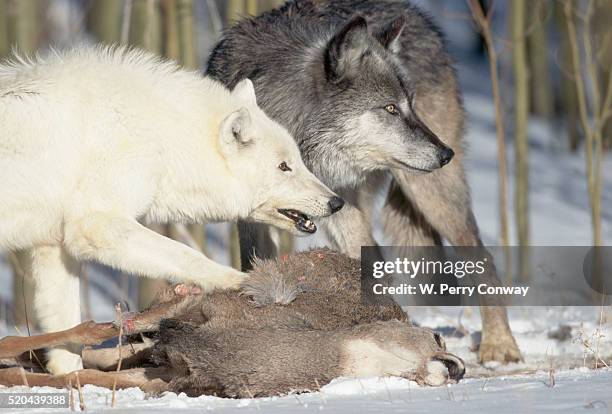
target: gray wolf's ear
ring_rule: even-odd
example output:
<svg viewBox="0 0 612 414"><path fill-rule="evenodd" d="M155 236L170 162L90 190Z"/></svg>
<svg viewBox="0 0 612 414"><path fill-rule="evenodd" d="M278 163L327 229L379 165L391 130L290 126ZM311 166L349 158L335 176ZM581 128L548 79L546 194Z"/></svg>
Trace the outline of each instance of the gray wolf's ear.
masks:
<svg viewBox="0 0 612 414"><path fill-rule="evenodd" d="M254 86L251 80L247 78L245 78L236 85L232 91L232 95L243 102L248 103L253 105L257 105L256 96Z"/></svg>
<svg viewBox="0 0 612 414"><path fill-rule="evenodd" d="M329 79L336 82L350 76L358 71L361 58L368 48L368 39L369 35L366 20L361 16L354 17L339 30L329 42L327 48L325 58L325 67L327 75Z"/></svg>
<svg viewBox="0 0 612 414"><path fill-rule="evenodd" d="M223 151L227 153L234 151L240 147L240 146L248 144L252 139L249 134L249 128L251 124L251 117L249 111L245 108L241 108L227 116L221 123L220 132L220 144Z"/></svg>
<svg viewBox="0 0 612 414"><path fill-rule="evenodd" d="M374 36L385 48L393 53L398 53L400 50L400 43L399 38L406 24L406 20L404 16L400 16L385 26L374 34Z"/></svg>

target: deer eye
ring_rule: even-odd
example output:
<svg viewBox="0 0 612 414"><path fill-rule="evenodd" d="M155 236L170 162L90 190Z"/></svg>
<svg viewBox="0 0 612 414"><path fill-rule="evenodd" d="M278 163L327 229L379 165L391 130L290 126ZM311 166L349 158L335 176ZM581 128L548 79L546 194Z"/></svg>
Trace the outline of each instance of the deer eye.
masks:
<svg viewBox="0 0 612 414"><path fill-rule="evenodd" d="M400 114L399 113L398 109L397 109L396 105L392 104L388 104L390 105L385 106L385 110L391 114L396 115Z"/></svg>
<svg viewBox="0 0 612 414"><path fill-rule="evenodd" d="M280 163L278 167L281 171L286 172L292 171L292 169L288 166L286 162L285 163L284 161Z"/></svg>

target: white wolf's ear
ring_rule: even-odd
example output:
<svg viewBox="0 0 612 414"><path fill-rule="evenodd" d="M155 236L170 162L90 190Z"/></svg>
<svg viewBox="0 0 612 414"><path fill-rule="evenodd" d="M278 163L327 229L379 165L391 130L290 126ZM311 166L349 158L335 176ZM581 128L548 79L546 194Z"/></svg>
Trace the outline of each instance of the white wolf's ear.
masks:
<svg viewBox="0 0 612 414"><path fill-rule="evenodd" d="M385 48L393 53L398 53L400 50L400 36L406 24L406 20L404 16L400 16L373 35Z"/></svg>
<svg viewBox="0 0 612 414"><path fill-rule="evenodd" d="M346 23L344 27L337 32L328 44L325 59L325 68L329 79L336 82L350 76L358 71L361 58L368 49L368 39L369 35L366 20L361 16L356 16Z"/></svg>
<svg viewBox="0 0 612 414"><path fill-rule="evenodd" d="M246 108L242 108L233 112L222 121L220 129L220 145L223 152L228 153L232 152L243 146L248 144L252 139L249 134L249 128L251 124L251 117L249 112Z"/></svg>
<svg viewBox="0 0 612 414"><path fill-rule="evenodd" d="M232 91L232 94L243 102L251 104L256 106L257 104L255 91L254 86L251 80L247 78L245 78L236 85Z"/></svg>

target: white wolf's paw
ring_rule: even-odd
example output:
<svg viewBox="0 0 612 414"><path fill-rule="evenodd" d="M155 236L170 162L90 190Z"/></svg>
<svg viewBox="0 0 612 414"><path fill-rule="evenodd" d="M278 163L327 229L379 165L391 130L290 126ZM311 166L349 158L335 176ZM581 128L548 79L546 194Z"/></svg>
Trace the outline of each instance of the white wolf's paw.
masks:
<svg viewBox="0 0 612 414"><path fill-rule="evenodd" d="M81 359L80 355L76 354L64 349L50 349L47 353L48 362L46 368L53 375L61 375L83 369L82 359Z"/></svg>
<svg viewBox="0 0 612 414"><path fill-rule="evenodd" d="M220 282L214 287L221 289L231 289L235 290L240 288L243 282L248 278L248 274L238 271L230 273L221 278Z"/></svg>
<svg viewBox="0 0 612 414"><path fill-rule="evenodd" d="M504 364L512 362L518 362L523 360L521 353L512 334L506 334L490 335L480 343L479 350L479 363L484 364L491 362L499 362Z"/></svg>
<svg viewBox="0 0 612 414"><path fill-rule="evenodd" d="M198 285L205 291L211 291L215 289L219 289L224 290L231 289L235 290L240 288L242 283L245 281L248 276L247 274L236 270L231 271L226 273L221 276L215 277L208 277L195 281L194 282Z"/></svg>

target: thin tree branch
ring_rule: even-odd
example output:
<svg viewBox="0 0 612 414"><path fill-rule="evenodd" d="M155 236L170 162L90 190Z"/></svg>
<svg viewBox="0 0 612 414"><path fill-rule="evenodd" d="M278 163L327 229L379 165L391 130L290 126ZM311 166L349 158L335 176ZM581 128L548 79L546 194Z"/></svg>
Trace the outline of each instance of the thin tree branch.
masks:
<svg viewBox="0 0 612 414"><path fill-rule="evenodd" d="M499 170L498 172L499 188L499 201L501 236L501 242L504 249L506 277L511 277L510 266L509 231L507 207L508 203L507 198L507 171L506 162L504 121L499 82L499 74L497 64L498 59L491 28L490 21L492 7L486 16L478 0L468 0L468 4L475 21L485 41L488 56L494 101L496 121L496 128Z"/></svg>

